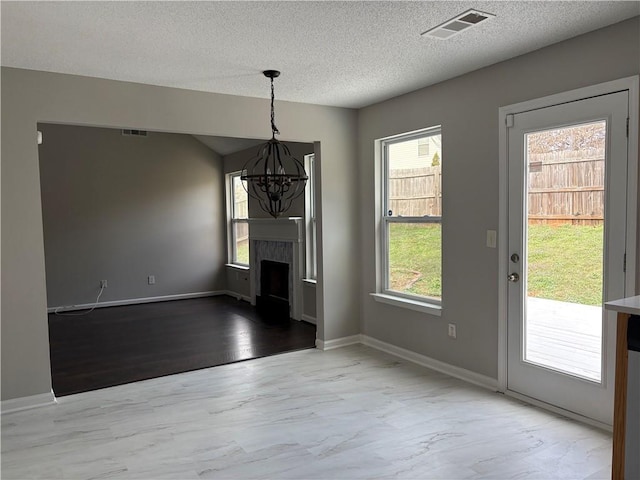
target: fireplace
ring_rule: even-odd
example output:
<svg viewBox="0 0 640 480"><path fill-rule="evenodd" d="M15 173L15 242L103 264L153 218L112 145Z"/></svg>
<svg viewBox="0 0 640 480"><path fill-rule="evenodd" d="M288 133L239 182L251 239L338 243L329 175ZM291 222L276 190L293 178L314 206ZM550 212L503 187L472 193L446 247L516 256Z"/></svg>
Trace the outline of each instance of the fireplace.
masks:
<svg viewBox="0 0 640 480"><path fill-rule="evenodd" d="M251 303L261 308L266 307L272 316L277 310L281 316L301 320L302 306L302 283L304 258L303 239L304 225L302 218L296 217L272 219L249 219L250 261L250 281ZM263 275L264 264L268 273ZM263 303L269 298L268 307Z"/></svg>
<svg viewBox="0 0 640 480"><path fill-rule="evenodd" d="M259 312L272 318L279 318L290 319L289 290L289 267L288 263L269 260L261 260L260 265L260 290L261 294L256 298L256 305Z"/></svg>

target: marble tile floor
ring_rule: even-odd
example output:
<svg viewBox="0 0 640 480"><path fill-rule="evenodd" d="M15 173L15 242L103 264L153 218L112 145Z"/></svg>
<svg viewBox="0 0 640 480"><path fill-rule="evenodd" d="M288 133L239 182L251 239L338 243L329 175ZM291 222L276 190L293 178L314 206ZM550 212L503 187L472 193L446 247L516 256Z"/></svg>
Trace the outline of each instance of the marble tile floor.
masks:
<svg viewBox="0 0 640 480"><path fill-rule="evenodd" d="M3 479L304 479L610 479L611 436L607 433L360 345L328 351L306 350L118 386L61 398L57 405L2 415L1 475Z"/></svg>

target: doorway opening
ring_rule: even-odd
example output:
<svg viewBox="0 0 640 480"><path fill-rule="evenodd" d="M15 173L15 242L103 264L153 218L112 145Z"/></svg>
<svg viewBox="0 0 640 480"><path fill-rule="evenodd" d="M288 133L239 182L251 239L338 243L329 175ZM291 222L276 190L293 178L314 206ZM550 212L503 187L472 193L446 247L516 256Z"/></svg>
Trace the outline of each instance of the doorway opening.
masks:
<svg viewBox="0 0 640 480"><path fill-rule="evenodd" d="M245 271L228 266L226 234L225 172L243 164L246 156L255 154L255 140L200 136L149 131L137 131L108 128L42 123L37 126L43 134L43 144L38 147L41 189L46 280L53 382L55 395L75 393L91 385L101 387L199 368L302 348L298 342L289 343L291 330L281 331L282 338L273 338L274 329L262 330L256 325L264 320L249 303L237 301L250 297ZM304 348L315 346L315 325L305 324ZM89 380L84 386L60 385L63 377ZM202 345L197 342L197 334L215 341ZM314 144L293 142L301 149L314 149ZM219 340L207 328L218 325ZM309 303L315 310L315 295L308 295ZM228 303L213 301L224 296ZM225 155L214 149L225 148ZM95 311L87 312L96 303Z"/></svg>
<svg viewBox="0 0 640 480"><path fill-rule="evenodd" d="M602 306L604 302L623 297L635 288L635 266L637 199L637 128L638 78L629 78L501 108L500 151L501 172L500 209L500 259L499 386L506 393L605 428L612 423L615 323ZM637 127L628 130L629 121Z"/></svg>

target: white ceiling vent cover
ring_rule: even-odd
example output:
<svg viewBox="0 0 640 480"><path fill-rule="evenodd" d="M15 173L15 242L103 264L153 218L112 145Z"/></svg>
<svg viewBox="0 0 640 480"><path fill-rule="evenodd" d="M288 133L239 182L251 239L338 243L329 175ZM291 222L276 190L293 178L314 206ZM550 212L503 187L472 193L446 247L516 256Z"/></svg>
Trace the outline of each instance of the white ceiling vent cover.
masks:
<svg viewBox="0 0 640 480"><path fill-rule="evenodd" d="M456 17L422 33L421 35L442 40L447 39L461 32L471 28L479 24L484 21L495 17L495 15L477 10L470 9L461 14Z"/></svg>

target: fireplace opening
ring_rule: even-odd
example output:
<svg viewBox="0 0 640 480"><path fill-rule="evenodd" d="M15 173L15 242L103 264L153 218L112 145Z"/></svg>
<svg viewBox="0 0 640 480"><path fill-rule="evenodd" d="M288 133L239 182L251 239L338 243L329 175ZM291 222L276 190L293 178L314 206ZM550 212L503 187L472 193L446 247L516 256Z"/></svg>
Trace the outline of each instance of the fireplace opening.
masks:
<svg viewBox="0 0 640 480"><path fill-rule="evenodd" d="M290 319L289 290L289 265L286 263L267 260L260 261L260 290L261 294L256 299L256 304L258 311L272 318L279 318Z"/></svg>

